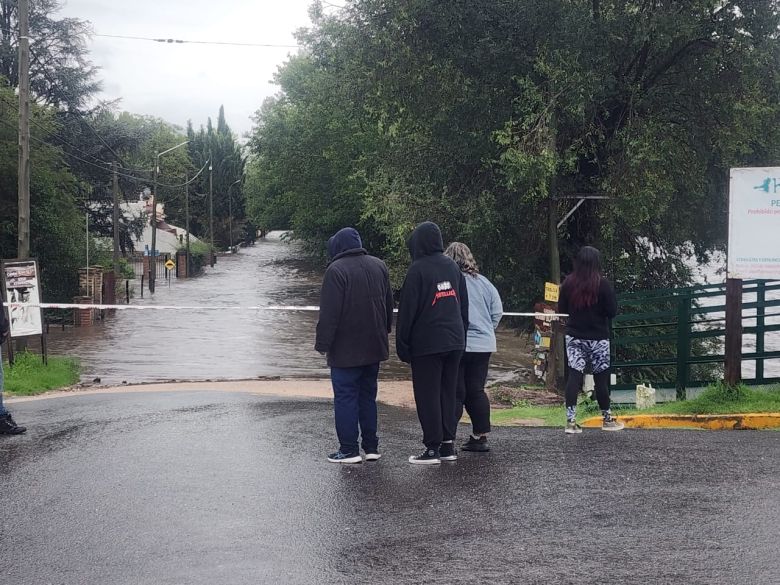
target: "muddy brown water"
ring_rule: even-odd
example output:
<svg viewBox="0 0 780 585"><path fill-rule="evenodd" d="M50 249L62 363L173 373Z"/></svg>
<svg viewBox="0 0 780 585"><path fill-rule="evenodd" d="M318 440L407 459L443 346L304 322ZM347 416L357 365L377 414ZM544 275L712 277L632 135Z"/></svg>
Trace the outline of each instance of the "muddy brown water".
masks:
<svg viewBox="0 0 780 585"><path fill-rule="evenodd" d="M154 382L169 380L233 380L263 377L304 378L325 378L329 374L324 360L313 348L317 313L295 311L129 310L119 312L90 328L52 329L49 335L49 354L70 356L80 359L83 379L89 381L99 376L104 384ZM314 267L298 259L302 256L296 244L281 239L277 232L234 255L220 257L214 268L207 268L203 276L187 280L158 281L156 293L140 299L140 280L132 281L137 292L132 304L189 306L218 305L260 306L269 305L317 305L323 267ZM490 375L492 379L510 378L513 372L529 363L527 340L509 327L499 329L499 350L494 357ZM393 355L382 367L381 376L392 379L409 378L409 368Z"/></svg>

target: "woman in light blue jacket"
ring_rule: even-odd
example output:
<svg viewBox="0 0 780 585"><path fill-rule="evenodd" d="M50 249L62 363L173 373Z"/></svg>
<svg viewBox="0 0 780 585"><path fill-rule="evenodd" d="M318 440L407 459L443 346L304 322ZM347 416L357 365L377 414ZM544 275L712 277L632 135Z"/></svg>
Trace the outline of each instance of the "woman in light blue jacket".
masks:
<svg viewBox="0 0 780 585"><path fill-rule="evenodd" d="M466 350L460 362L456 401L456 416L458 421L462 417L464 406L471 419L473 431L469 439L461 448L466 451L489 452L487 436L491 429L490 422L490 402L484 390L491 356L496 350L496 339L495 332L503 313L502 303L498 292L489 280L479 273L478 266L468 246L459 242L452 242L444 252L456 262L465 276L469 301L469 324L467 334Z"/></svg>

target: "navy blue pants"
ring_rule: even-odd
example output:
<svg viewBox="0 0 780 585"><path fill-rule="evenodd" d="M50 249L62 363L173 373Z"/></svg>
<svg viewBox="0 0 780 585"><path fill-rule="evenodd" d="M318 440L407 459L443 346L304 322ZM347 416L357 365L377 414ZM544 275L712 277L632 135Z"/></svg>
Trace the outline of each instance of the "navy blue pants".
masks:
<svg viewBox="0 0 780 585"><path fill-rule="evenodd" d="M362 437L362 447L365 452L376 452L378 447L377 426L377 382L379 363L364 366L348 368L331 367L331 378L334 394L335 424L341 451L345 453L358 453L358 439Z"/></svg>

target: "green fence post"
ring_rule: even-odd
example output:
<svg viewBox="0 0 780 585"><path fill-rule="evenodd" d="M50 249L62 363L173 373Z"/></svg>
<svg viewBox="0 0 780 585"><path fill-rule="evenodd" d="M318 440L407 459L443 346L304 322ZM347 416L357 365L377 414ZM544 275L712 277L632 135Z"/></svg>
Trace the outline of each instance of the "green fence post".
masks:
<svg viewBox="0 0 780 585"><path fill-rule="evenodd" d="M760 355L765 351L765 309L764 305L765 301L765 282L760 280L757 284L756 335L756 353ZM757 383L763 382L764 376L764 358L758 358L755 363L755 378Z"/></svg>
<svg viewBox="0 0 780 585"><path fill-rule="evenodd" d="M689 293L679 297L678 304L677 327L677 354L676 377L676 392L677 400L685 400L686 396L686 388L689 376L690 342L691 325L690 321L691 315L692 299Z"/></svg>

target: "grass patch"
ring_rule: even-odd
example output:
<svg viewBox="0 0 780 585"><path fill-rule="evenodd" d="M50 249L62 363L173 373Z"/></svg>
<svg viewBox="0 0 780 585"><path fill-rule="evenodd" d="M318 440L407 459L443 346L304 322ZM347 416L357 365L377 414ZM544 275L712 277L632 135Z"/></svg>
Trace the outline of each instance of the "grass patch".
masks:
<svg viewBox="0 0 780 585"><path fill-rule="evenodd" d="M742 385L731 387L721 383L717 383L707 388L702 394L691 400L665 403L654 408L645 410L627 409L620 409L616 414L735 414L757 412L780 412L780 386L772 386L761 389L752 388Z"/></svg>
<svg viewBox="0 0 780 585"><path fill-rule="evenodd" d="M728 387L720 382L711 386L695 399L684 401L664 403L652 409L640 410L613 406L613 414L620 416L643 414L686 414L690 415L713 414L729 414L775 412L780 412L780 385L758 389L745 386ZM494 409L491 414L491 421L498 425L511 425L525 419L540 419L544 421L544 426L565 426L565 408L561 406L530 406L521 404L509 409ZM578 409L578 420L599 414L597 406L579 404Z"/></svg>
<svg viewBox="0 0 780 585"><path fill-rule="evenodd" d="M494 409L491 413L491 423L498 425L507 425L520 424L526 421L533 421L539 426L564 426L566 421L565 410L564 406L533 406L520 405L507 409Z"/></svg>
<svg viewBox="0 0 780 585"><path fill-rule="evenodd" d="M48 365L44 365L39 355L25 352L16 356L14 366L10 367L7 362L3 365L5 377L5 392L10 395L17 395L21 396L38 394L51 390L66 387L77 383L79 379L79 363L72 358L48 357Z"/></svg>

